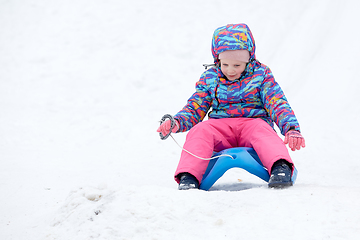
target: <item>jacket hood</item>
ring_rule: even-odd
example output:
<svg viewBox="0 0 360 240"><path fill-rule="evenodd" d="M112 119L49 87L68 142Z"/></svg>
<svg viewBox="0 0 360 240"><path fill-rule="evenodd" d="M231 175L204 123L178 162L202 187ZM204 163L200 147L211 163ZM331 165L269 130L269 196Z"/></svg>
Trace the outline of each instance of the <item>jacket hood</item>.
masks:
<svg viewBox="0 0 360 240"><path fill-rule="evenodd" d="M212 52L215 64L219 63L218 57L220 53L229 50L248 50L250 53L250 61L256 59L255 52L255 42L251 32L249 28L246 24L229 24L222 27L217 28L214 32L212 40Z"/></svg>

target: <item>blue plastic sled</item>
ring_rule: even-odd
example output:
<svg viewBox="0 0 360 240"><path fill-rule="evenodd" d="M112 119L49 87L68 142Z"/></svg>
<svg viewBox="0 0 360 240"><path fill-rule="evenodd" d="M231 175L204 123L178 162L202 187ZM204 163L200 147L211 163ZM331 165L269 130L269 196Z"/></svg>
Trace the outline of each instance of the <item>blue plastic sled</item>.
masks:
<svg viewBox="0 0 360 240"><path fill-rule="evenodd" d="M269 175L267 171L263 166L257 154L253 148L242 147L233 148L227 149L216 154L213 156L218 156L220 157L210 160L210 161L201 183L200 185L200 189L205 190L209 190L218 179L228 170L235 167L242 168L252 174L257 176L263 180L267 182L269 181ZM295 183L297 175L297 170L295 167L291 181L292 180L293 184ZM223 154L231 155L234 159L228 156L220 156Z"/></svg>

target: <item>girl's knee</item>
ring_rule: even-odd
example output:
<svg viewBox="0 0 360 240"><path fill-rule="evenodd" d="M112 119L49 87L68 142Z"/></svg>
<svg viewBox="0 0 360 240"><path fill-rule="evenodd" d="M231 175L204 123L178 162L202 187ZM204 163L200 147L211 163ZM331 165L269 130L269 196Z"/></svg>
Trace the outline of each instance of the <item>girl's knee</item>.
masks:
<svg viewBox="0 0 360 240"><path fill-rule="evenodd" d="M210 128L211 130L210 124L211 126L210 120L208 120L206 121L200 122L190 129L189 134L197 132L201 132L204 133L209 132Z"/></svg>

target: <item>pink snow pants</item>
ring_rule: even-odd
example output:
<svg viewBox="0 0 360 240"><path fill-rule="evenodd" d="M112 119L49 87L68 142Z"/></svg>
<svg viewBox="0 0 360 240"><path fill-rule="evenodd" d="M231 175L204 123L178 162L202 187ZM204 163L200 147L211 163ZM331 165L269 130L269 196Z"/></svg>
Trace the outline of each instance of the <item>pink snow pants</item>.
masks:
<svg viewBox="0 0 360 240"><path fill-rule="evenodd" d="M254 149L258 155L264 167L268 170L269 174L272 166L277 160L284 159L293 164L286 146L282 140L267 122L259 118L225 118L221 119L211 119L201 122L196 125L188 132L184 146L185 149L198 156L204 158L210 158L214 152L219 152L226 149L236 147L250 147ZM199 159L182 150L180 161L175 174L175 179L179 184L178 174L187 172L195 176L200 183L208 165L209 161Z"/></svg>

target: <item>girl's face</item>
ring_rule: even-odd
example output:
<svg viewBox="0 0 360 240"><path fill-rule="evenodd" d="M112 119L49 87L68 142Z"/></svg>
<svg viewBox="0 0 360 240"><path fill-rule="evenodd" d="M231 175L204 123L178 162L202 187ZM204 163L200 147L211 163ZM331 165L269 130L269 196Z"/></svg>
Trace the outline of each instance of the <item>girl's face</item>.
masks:
<svg viewBox="0 0 360 240"><path fill-rule="evenodd" d="M238 60L226 59L221 59L220 62L221 66L221 70L228 80L233 81L240 78L241 75L245 69L247 64L246 62L236 61Z"/></svg>

